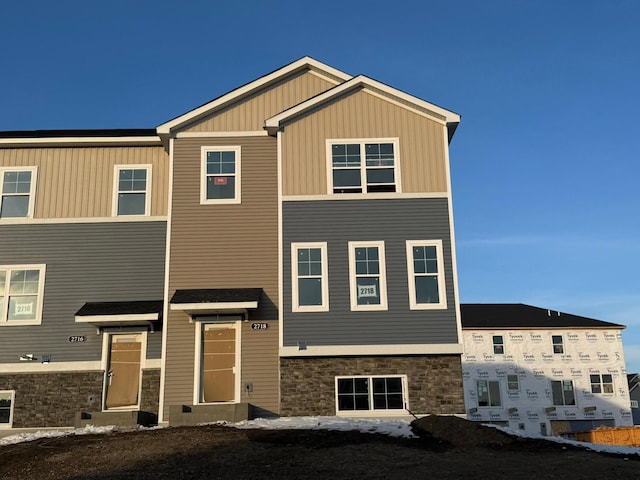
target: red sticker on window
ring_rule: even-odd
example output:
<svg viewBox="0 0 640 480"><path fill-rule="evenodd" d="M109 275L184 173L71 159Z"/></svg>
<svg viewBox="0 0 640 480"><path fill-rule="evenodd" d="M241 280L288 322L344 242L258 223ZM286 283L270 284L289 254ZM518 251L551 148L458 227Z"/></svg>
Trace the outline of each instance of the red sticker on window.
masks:
<svg viewBox="0 0 640 480"><path fill-rule="evenodd" d="M214 177L214 184L217 185L227 185L227 177Z"/></svg>

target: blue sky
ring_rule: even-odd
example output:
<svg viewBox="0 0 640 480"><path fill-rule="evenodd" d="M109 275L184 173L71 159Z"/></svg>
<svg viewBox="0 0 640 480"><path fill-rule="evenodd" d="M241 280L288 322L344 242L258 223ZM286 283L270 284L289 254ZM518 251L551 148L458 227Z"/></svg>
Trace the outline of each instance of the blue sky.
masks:
<svg viewBox="0 0 640 480"><path fill-rule="evenodd" d="M628 371L640 371L640 209L638 124L640 72L640 1L632 0L591 1L543 0L377 1L219 1L113 0L109 2L24 0L2 6L0 90L0 130L103 128L152 128L215 97L307 54L352 75L361 73L461 114L463 120L450 147L460 291L462 302L521 302L628 325L623 333Z"/></svg>

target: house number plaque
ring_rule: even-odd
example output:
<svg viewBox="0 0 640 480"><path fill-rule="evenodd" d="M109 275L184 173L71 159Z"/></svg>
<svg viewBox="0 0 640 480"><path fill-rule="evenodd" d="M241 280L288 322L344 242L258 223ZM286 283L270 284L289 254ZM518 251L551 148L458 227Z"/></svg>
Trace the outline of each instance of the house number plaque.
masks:
<svg viewBox="0 0 640 480"><path fill-rule="evenodd" d="M265 330L269 329L269 324L267 323L252 323L251 326L252 330Z"/></svg>
<svg viewBox="0 0 640 480"><path fill-rule="evenodd" d="M81 343L86 341L86 337L84 336L69 336L68 338L68 342L71 343Z"/></svg>

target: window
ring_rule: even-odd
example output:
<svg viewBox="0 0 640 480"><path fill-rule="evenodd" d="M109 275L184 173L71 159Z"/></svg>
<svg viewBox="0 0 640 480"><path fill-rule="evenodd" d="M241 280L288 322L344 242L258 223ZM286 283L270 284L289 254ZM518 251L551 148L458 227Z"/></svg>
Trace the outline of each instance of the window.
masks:
<svg viewBox="0 0 640 480"><path fill-rule="evenodd" d="M292 258L292 311L328 311L328 300L327 243L298 243L291 246Z"/></svg>
<svg viewBox="0 0 640 480"><path fill-rule="evenodd" d="M552 389L553 405L575 405L575 398L573 384L572 380L563 380L561 381L551 381Z"/></svg>
<svg viewBox="0 0 640 480"><path fill-rule="evenodd" d="M0 266L0 325L11 325L40 324L41 320L45 267L44 265L33 265L29 266Z"/></svg>
<svg viewBox="0 0 640 480"><path fill-rule="evenodd" d="M1 182L0 189L0 218L31 218L33 215L34 201L34 188L37 170L36 167L25 167L13 168L0 168L0 178Z"/></svg>
<svg viewBox="0 0 640 480"><path fill-rule="evenodd" d="M374 411L379 412L384 411L405 411L406 376L373 376L371 377L336 377L337 407L337 413L369 412Z"/></svg>
<svg viewBox="0 0 640 480"><path fill-rule="evenodd" d="M202 147L201 152L201 204L209 204L240 203L241 196L240 195L240 165L241 149L239 146L233 147L225 147Z"/></svg>
<svg viewBox="0 0 640 480"><path fill-rule="evenodd" d="M408 279L410 303L411 310L430 309L443 309L447 307L444 279L442 251L442 242L438 240L430 240L426 241L406 241Z"/></svg>
<svg viewBox="0 0 640 480"><path fill-rule="evenodd" d="M556 354L563 354L564 352L563 341L563 337L559 335L557 336L552 336L553 353Z"/></svg>
<svg viewBox="0 0 640 480"><path fill-rule="evenodd" d="M503 336L499 335L495 335L491 338L493 338L493 353L497 355L503 355L504 353L504 345Z"/></svg>
<svg viewBox="0 0 640 480"><path fill-rule="evenodd" d="M613 382L613 378L611 374L590 374L591 393L601 393L610 394L614 393Z"/></svg>
<svg viewBox="0 0 640 480"><path fill-rule="evenodd" d="M349 242L350 278L351 310L387 310L385 254L384 242Z"/></svg>
<svg viewBox="0 0 640 480"><path fill-rule="evenodd" d="M488 407L501 406L500 389L498 381L477 380L477 386L478 406L483 407Z"/></svg>
<svg viewBox="0 0 640 480"><path fill-rule="evenodd" d="M8 428L12 426L13 417L14 391L0 391L0 428Z"/></svg>
<svg viewBox="0 0 640 480"><path fill-rule="evenodd" d="M114 216L141 215L150 215L150 209L151 166L130 166L120 165L115 167L114 188L115 186L114 210Z"/></svg>
<svg viewBox="0 0 640 480"><path fill-rule="evenodd" d="M384 139L379 141L367 140L351 140L347 141L333 140L327 141L328 150L330 157L330 191L337 194L362 193L380 193L400 191L399 186L399 176L397 160L398 150L398 139Z"/></svg>
<svg viewBox="0 0 640 480"><path fill-rule="evenodd" d="M520 389L519 384L519 379L518 375L507 375L507 387L508 391L517 391Z"/></svg>

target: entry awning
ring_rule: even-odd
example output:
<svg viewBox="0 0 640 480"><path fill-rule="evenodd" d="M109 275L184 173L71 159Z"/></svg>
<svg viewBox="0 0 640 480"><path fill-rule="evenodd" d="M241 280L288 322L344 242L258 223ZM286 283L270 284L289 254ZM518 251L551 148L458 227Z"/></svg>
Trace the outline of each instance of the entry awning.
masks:
<svg viewBox="0 0 640 480"><path fill-rule="evenodd" d="M154 331L156 325L160 322L163 308L163 300L155 300L153 301L133 301L111 302L89 302L84 304L75 314L75 322L80 323L89 323L99 328L118 326L116 327L129 326L145 326Z"/></svg>
<svg viewBox="0 0 640 480"><path fill-rule="evenodd" d="M242 312L251 309L256 309L263 290L262 288L233 288L229 289L199 289L177 290L170 301L170 310L183 311L193 316L220 313Z"/></svg>

